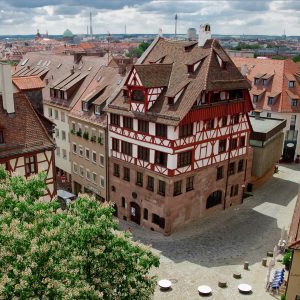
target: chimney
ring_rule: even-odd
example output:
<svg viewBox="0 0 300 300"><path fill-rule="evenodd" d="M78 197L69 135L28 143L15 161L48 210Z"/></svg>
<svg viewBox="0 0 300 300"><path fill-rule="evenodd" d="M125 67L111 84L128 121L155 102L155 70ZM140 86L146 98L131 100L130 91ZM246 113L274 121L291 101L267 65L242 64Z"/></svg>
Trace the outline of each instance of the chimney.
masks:
<svg viewBox="0 0 300 300"><path fill-rule="evenodd" d="M257 110L252 111L254 112L255 119L257 119L257 120L261 118L260 113L261 115L261 111Z"/></svg>
<svg viewBox="0 0 300 300"><path fill-rule="evenodd" d="M211 39L211 32L210 25L208 24L202 24L204 25L200 25L199 36L198 41L198 45L199 47L203 47L205 43L208 39Z"/></svg>
<svg viewBox="0 0 300 300"><path fill-rule="evenodd" d="M2 94L3 109L7 111L8 115L9 114L15 113L14 101L13 94L13 89L11 71L11 66L8 64L1 64L0 62L0 94Z"/></svg>

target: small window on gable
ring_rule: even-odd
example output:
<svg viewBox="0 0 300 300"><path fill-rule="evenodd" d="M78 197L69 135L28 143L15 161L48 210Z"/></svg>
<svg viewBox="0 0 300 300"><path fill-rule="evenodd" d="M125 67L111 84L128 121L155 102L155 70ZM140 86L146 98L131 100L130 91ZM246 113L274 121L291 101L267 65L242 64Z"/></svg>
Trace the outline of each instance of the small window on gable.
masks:
<svg viewBox="0 0 300 300"><path fill-rule="evenodd" d="M273 105L274 101L274 97L268 97L268 105Z"/></svg>
<svg viewBox="0 0 300 300"><path fill-rule="evenodd" d="M101 110L99 105L95 105L95 115L100 115L101 114Z"/></svg>
<svg viewBox="0 0 300 300"><path fill-rule="evenodd" d="M296 107L298 104L298 100L296 99L292 99L291 104L292 107Z"/></svg>
<svg viewBox="0 0 300 300"><path fill-rule="evenodd" d="M82 110L84 111L88 111L88 103L83 101L82 104Z"/></svg>
<svg viewBox="0 0 300 300"><path fill-rule="evenodd" d="M288 87L290 88L294 88L295 86L295 81L289 81Z"/></svg>
<svg viewBox="0 0 300 300"><path fill-rule="evenodd" d="M194 65L187 65L187 69L188 73L193 73L194 71Z"/></svg>
<svg viewBox="0 0 300 300"><path fill-rule="evenodd" d="M174 98L172 97L168 97L168 105L172 106L173 104L174 106Z"/></svg>
<svg viewBox="0 0 300 300"><path fill-rule="evenodd" d="M263 79L263 85L266 86L268 85L268 80L267 79Z"/></svg>
<svg viewBox="0 0 300 300"><path fill-rule="evenodd" d="M139 102L144 102L144 95L143 91L139 90L133 90L132 93L132 101Z"/></svg>

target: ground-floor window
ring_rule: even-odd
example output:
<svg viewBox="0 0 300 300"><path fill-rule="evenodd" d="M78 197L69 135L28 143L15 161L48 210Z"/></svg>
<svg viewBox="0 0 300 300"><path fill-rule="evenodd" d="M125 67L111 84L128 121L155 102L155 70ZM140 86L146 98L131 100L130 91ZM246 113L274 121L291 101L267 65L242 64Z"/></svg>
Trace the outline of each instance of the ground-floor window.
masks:
<svg viewBox="0 0 300 300"><path fill-rule="evenodd" d="M220 190L213 192L207 199L206 207L207 209L216 205L220 204L222 201L222 191L218 191Z"/></svg>

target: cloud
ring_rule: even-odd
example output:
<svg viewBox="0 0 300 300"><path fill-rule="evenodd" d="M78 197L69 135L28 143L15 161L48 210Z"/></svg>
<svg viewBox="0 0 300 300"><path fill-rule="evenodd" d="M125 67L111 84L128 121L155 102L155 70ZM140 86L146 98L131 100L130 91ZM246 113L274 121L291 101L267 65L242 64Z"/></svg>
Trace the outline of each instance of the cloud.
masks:
<svg viewBox="0 0 300 300"><path fill-rule="evenodd" d="M288 35L298 35L300 2L296 0L206 0L0 0L0 34L30 34L35 33L38 27L42 33L48 30L50 34L61 34L67 27L75 33L85 33L89 20L89 12L93 12L94 33L122 33L126 24L128 33L157 33L160 26L164 33L174 33L174 16L178 13L178 32L183 33L190 27L194 27L198 29L200 24L208 22L212 25L213 33L222 34L282 34L284 27Z"/></svg>

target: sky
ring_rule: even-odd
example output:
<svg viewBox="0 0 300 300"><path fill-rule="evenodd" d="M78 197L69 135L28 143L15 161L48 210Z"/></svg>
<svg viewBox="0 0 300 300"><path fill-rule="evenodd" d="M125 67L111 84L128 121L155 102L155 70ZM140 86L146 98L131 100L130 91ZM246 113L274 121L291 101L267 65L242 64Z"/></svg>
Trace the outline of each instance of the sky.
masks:
<svg viewBox="0 0 300 300"><path fill-rule="evenodd" d="M25 34L35 34L38 28L42 34L48 30L49 34L63 34L64 30L68 28L75 34L86 33L89 22L89 14L91 10L93 17L93 33L124 33L126 24L127 33L151 33L156 34L161 27L163 33L174 33L174 16L178 14L178 33L186 33L189 27L194 27L198 30L201 23L211 23L212 34L232 34L236 35L249 34L283 35L284 29L287 35L300 35L300 0L175 0L0 0L0 35Z"/></svg>

